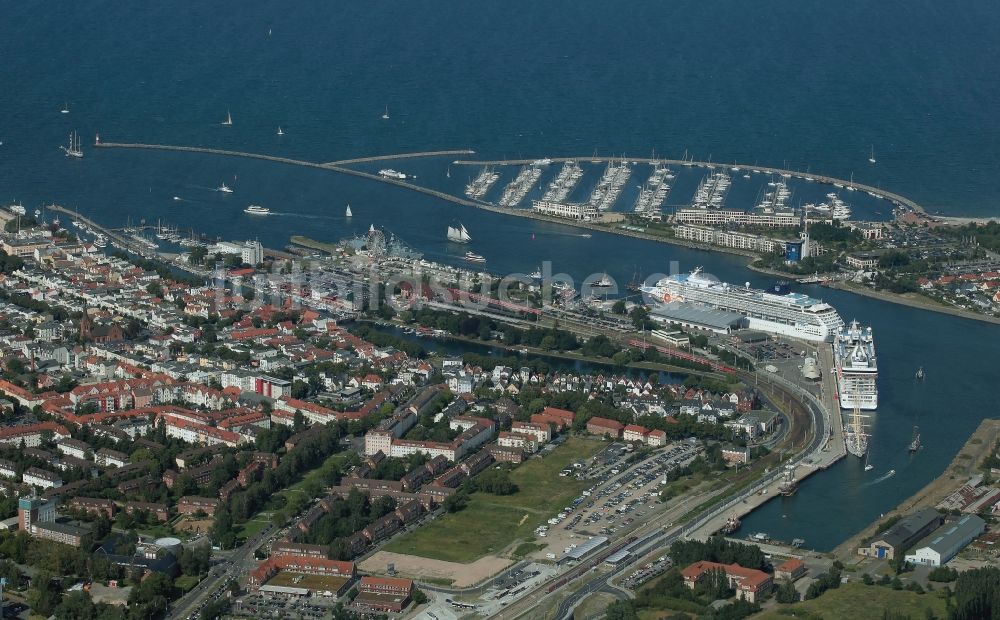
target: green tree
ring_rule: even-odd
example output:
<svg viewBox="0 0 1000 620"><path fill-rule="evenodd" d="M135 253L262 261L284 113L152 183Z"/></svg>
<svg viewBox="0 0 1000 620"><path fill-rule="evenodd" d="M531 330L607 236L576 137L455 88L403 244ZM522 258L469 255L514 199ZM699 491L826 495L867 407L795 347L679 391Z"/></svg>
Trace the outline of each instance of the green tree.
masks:
<svg viewBox="0 0 1000 620"><path fill-rule="evenodd" d="M790 581L785 581L776 589L775 596L775 600L779 603L786 604L798 602L800 600L800 596L794 585L794 583Z"/></svg>

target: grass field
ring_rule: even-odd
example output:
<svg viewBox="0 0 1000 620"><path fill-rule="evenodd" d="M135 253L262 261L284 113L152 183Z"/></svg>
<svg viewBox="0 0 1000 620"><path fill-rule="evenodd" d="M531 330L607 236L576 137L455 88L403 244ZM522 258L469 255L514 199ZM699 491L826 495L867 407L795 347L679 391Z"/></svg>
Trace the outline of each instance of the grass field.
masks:
<svg viewBox="0 0 1000 620"><path fill-rule="evenodd" d="M248 539L259 533L260 531L270 523L270 519L263 515L257 515L255 518L237 527L237 538L242 539Z"/></svg>
<svg viewBox="0 0 1000 620"><path fill-rule="evenodd" d="M466 563L488 554L500 553L515 541L532 535L535 528L553 516L590 484L557 474L575 461L591 457L607 444L599 440L573 437L543 459L532 459L513 470L510 477L520 490L512 496L495 496L480 492L472 495L466 508L460 512L442 516L415 530L390 542L384 550L442 560Z"/></svg>
<svg viewBox="0 0 1000 620"><path fill-rule="evenodd" d="M925 618L925 609L930 608L937 618L947 617L944 599L940 591L930 592L921 595L905 590L897 591L885 586L867 586L859 582L852 582L833 590L829 590L818 598L791 605L783 605L754 617L763 620L781 620L793 617L815 619L821 618L829 620L844 618L881 618L885 609L912 618Z"/></svg>
<svg viewBox="0 0 1000 620"><path fill-rule="evenodd" d="M347 582L347 578L341 577L303 574L285 571L281 571L268 581L266 585L304 588L320 592L325 591L338 592L343 585Z"/></svg>

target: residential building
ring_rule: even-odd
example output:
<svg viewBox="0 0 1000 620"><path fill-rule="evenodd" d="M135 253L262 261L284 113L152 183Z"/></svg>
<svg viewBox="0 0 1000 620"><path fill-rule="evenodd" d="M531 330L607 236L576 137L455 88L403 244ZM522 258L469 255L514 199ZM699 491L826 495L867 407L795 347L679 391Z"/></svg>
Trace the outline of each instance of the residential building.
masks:
<svg viewBox="0 0 1000 620"><path fill-rule="evenodd" d="M366 611L385 613L399 613L408 605L414 588L413 581L409 579L368 576L363 576L358 585L358 594L353 603L353 607Z"/></svg>
<svg viewBox="0 0 1000 620"><path fill-rule="evenodd" d="M729 582L730 587L734 589L737 597L753 603L771 590L773 586L772 576L762 571L743 567L738 564L724 564L706 561L699 561L685 568L681 572L685 584L689 589L694 589L699 581L707 575L710 571L717 570L723 571Z"/></svg>
<svg viewBox="0 0 1000 620"><path fill-rule="evenodd" d="M588 433L608 437L615 439L621 438L624 427L624 425L615 420L598 417L594 417L587 421L586 429Z"/></svg>

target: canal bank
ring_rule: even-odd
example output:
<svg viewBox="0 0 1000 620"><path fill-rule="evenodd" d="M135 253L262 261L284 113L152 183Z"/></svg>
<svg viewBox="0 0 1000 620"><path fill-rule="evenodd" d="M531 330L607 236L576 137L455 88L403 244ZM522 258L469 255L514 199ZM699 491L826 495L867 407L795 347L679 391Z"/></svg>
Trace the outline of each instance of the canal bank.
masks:
<svg viewBox="0 0 1000 620"><path fill-rule="evenodd" d="M1000 433L1000 419L985 419L962 447L946 469L935 479L893 509L882 514L877 520L843 542L832 551L835 557L845 562L858 560L857 550L861 545L863 540L876 534L880 529L881 524L894 517L903 517L922 508L933 507L964 485L969 479L977 474L978 466L993 448Z"/></svg>

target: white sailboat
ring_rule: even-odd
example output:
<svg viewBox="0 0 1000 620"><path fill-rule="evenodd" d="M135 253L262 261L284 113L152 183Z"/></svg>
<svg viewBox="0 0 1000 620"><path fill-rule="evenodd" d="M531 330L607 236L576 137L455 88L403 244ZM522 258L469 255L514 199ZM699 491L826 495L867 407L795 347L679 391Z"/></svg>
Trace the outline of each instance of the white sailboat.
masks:
<svg viewBox="0 0 1000 620"><path fill-rule="evenodd" d="M463 224L459 223L458 227L448 226L447 233L447 240L458 243L468 243L471 241L471 237Z"/></svg>
<svg viewBox="0 0 1000 620"><path fill-rule="evenodd" d="M870 152L870 155L868 159L869 163L874 164L876 163L876 160L874 152L874 147L872 144Z"/></svg>
<svg viewBox="0 0 1000 620"><path fill-rule="evenodd" d="M233 124L231 114L229 110L227 110L227 114L226 118L221 124L221 125L226 126L232 126Z"/></svg>
<svg viewBox="0 0 1000 620"><path fill-rule="evenodd" d="M390 118L387 106L386 106L385 110L382 116L382 119L387 120Z"/></svg>
<svg viewBox="0 0 1000 620"><path fill-rule="evenodd" d="M60 112L63 114L68 114L70 111L69 107L68 102L63 104L64 105Z"/></svg>
<svg viewBox="0 0 1000 620"><path fill-rule="evenodd" d="M349 204L347 204L345 214L345 216L349 218L353 216L353 214L351 208Z"/></svg>
<svg viewBox="0 0 1000 620"><path fill-rule="evenodd" d="M875 467L869 463L870 453L870 449L869 451L865 453L865 463L864 470L867 471L871 471Z"/></svg>
<svg viewBox="0 0 1000 620"><path fill-rule="evenodd" d="M284 133L281 127L279 126L277 130L277 135L279 136L283 136L284 134Z"/></svg>

